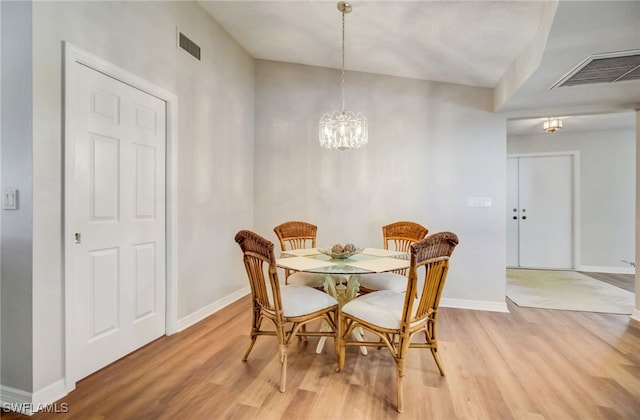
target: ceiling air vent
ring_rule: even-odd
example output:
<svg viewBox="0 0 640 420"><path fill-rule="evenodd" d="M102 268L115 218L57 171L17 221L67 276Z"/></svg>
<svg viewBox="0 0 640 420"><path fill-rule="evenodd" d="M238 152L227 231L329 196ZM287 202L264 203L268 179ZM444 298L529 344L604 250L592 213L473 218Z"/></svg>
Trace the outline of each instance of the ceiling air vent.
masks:
<svg viewBox="0 0 640 420"><path fill-rule="evenodd" d="M188 38L182 33L180 31L179 36L179 46L183 49L188 53L200 61L200 53L201 49L198 45Z"/></svg>
<svg viewBox="0 0 640 420"><path fill-rule="evenodd" d="M554 84L551 88L566 86L572 86L601 83L614 83L622 81L636 80L640 80L640 50L627 51L592 55L577 66L560 80Z"/></svg>

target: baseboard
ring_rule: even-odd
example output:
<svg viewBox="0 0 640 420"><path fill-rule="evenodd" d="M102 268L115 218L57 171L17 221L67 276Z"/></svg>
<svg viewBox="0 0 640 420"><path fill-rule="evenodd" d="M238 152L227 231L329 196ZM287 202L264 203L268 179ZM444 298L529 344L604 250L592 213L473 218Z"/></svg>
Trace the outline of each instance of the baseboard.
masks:
<svg viewBox="0 0 640 420"><path fill-rule="evenodd" d="M640 309L634 309L630 317L632 320L640 322Z"/></svg>
<svg viewBox="0 0 640 420"><path fill-rule="evenodd" d="M28 392L4 385L0 386L0 401L2 405L2 412L12 411L27 415L33 415L32 406L32 394Z"/></svg>
<svg viewBox="0 0 640 420"><path fill-rule="evenodd" d="M0 386L0 394L1 412L11 411L30 416L38 412L57 413L66 413L69 411L67 403L56 404L55 402L66 395L65 383L62 379L54 383L33 393L28 392L4 385Z"/></svg>
<svg viewBox="0 0 640 420"><path fill-rule="evenodd" d="M616 274L635 274L635 267L622 267L600 266L594 266L580 265L576 271L589 272L603 273Z"/></svg>
<svg viewBox="0 0 640 420"><path fill-rule="evenodd" d="M49 405L62 398L67 395L64 378L42 389L35 392L32 399L35 404L40 406Z"/></svg>
<svg viewBox="0 0 640 420"><path fill-rule="evenodd" d="M249 287L247 286L198 310L195 312L185 317L178 320L177 325L178 331L181 331L197 323L234 302L250 293Z"/></svg>
<svg viewBox="0 0 640 420"><path fill-rule="evenodd" d="M445 307L462 309L475 310L510 313L509 312L506 302L480 301L474 300L458 299L446 298L442 298L440 304L441 307Z"/></svg>

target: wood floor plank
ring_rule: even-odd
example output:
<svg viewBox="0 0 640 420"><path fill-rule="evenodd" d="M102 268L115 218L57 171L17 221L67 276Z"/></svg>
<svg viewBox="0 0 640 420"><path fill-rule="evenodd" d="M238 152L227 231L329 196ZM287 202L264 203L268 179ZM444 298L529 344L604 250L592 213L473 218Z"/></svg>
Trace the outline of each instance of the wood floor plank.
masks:
<svg viewBox="0 0 640 420"><path fill-rule="evenodd" d="M640 324L623 315L522 308L507 300L510 313L500 313L441 308L438 335L440 346L439 352L446 374L440 375L429 351L413 349L408 354L405 382L405 413L395 412L395 365L387 350L371 349L365 357L355 348L347 348L345 369L337 374L333 340L328 340L324 353L315 354L316 338L292 343L289 349L287 393L279 393L280 370L276 340L272 337L259 337L247 363L241 360L249 344L250 300L245 297L183 332L159 339L79 382L75 390L58 402L68 404L69 414L39 413L29 417L13 413L2 413L2 419L125 419L316 419L533 419L636 419L640 410Z"/></svg>

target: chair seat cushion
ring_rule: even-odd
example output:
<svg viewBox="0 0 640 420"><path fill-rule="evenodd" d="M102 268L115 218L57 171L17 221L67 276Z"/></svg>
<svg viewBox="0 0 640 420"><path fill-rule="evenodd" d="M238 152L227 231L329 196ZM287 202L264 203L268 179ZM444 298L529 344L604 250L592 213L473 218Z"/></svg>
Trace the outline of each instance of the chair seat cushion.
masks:
<svg viewBox="0 0 640 420"><path fill-rule="evenodd" d="M310 287L296 284L289 284L280 288L284 317L294 317L306 315L338 304L337 300L331 296L323 292Z"/></svg>
<svg viewBox="0 0 640 420"><path fill-rule="evenodd" d="M386 273L363 274L358 279L360 286L370 290L391 290L398 293L405 293L407 286L407 277L396 273L389 272Z"/></svg>
<svg viewBox="0 0 640 420"><path fill-rule="evenodd" d="M333 279L336 284L340 282L340 278L336 276L305 272L295 272L290 275L287 280L288 284L292 284L303 285L316 288L322 288L324 285L325 279L329 276Z"/></svg>
<svg viewBox="0 0 640 420"><path fill-rule="evenodd" d="M354 317L366 322L383 328L392 329L399 329L401 323L404 305L405 294L395 292L391 290L381 290L363 295L345 304L341 309L343 313ZM418 306L414 304L414 309Z"/></svg>

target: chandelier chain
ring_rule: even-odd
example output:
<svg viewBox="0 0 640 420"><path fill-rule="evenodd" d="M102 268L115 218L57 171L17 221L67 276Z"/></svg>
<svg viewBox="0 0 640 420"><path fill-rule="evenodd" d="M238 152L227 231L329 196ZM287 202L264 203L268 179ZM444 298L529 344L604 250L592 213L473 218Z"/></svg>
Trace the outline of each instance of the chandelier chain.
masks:
<svg viewBox="0 0 640 420"><path fill-rule="evenodd" d="M345 82L344 83L345 63L345 11L342 11L342 60L341 83L341 97L342 99L341 108L343 115L345 111L345 90L344 86Z"/></svg>

